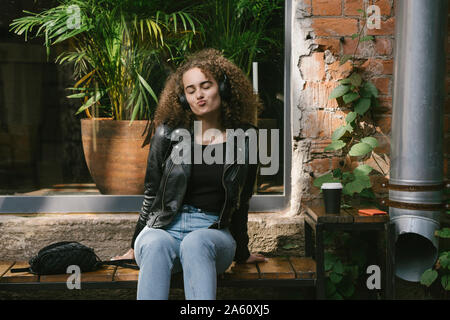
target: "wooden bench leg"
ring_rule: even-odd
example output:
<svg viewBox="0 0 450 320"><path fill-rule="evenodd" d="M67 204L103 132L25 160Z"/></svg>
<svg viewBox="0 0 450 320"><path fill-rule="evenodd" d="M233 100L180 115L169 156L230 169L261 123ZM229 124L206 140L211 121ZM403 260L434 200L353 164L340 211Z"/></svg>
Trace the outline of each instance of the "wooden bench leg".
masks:
<svg viewBox="0 0 450 320"><path fill-rule="evenodd" d="M395 299L395 276L394 272L395 260L395 224L391 222L387 222L385 225L386 254L385 259L386 257L385 288L385 299L390 300Z"/></svg>
<svg viewBox="0 0 450 320"><path fill-rule="evenodd" d="M316 270L316 299L322 300L326 298L325 293L325 278L324 255L324 229L322 223L318 223L316 226L316 244L315 248Z"/></svg>
<svg viewBox="0 0 450 320"><path fill-rule="evenodd" d="M304 222L305 242L305 256L308 257L313 257L314 259L315 255L313 250L314 246L313 241L314 241L312 233L312 228L309 223L305 220Z"/></svg>

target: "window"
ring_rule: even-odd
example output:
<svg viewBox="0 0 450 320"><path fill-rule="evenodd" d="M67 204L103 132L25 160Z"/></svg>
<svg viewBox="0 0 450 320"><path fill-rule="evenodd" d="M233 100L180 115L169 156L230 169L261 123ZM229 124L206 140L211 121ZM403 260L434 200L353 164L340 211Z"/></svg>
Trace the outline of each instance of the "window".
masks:
<svg viewBox="0 0 450 320"><path fill-rule="evenodd" d="M0 124L0 213L72 212L138 212L144 198L140 195L104 195L99 192L90 174L84 158L80 134L80 121L74 114L78 107L75 101L66 98L68 92L64 89L72 86L72 71L67 67L62 67L53 63L56 53L47 61L41 38L25 43L22 38L8 32L8 27L4 25L0 31ZM279 169L277 174L268 176L259 175L257 179L257 189L250 202L250 211L259 212L284 209L289 204L291 185L290 175L291 165L290 76L291 12L292 2L288 0L285 4L284 21L277 21L284 29L284 51L278 54L279 58L258 65L258 90L265 106L264 111L257 125L262 129L279 129ZM22 9L39 11L34 2L29 0L29 8L15 8L11 5L7 5L3 15L7 15L7 22L21 15Z"/></svg>

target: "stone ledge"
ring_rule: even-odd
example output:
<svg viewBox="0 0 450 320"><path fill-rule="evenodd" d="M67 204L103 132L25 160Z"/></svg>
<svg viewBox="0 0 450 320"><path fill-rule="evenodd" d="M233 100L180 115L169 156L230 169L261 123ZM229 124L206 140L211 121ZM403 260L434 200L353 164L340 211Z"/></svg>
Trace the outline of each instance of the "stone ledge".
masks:
<svg viewBox="0 0 450 320"><path fill-rule="evenodd" d="M71 213L69 214L0 214L0 254L1 260L27 260L36 254L40 249L49 244L61 241L77 241L93 248L98 256L102 259L108 259L116 255L124 253L128 249L138 216L138 213ZM288 216L283 213L250 213L248 223L249 245L251 252L259 252L269 255L304 255L304 227L303 216Z"/></svg>

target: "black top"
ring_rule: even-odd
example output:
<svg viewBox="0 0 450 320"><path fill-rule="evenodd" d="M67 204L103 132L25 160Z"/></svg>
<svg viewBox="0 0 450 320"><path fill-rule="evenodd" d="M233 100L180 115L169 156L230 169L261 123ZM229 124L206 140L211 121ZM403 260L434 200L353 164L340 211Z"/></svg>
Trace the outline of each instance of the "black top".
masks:
<svg viewBox="0 0 450 320"><path fill-rule="evenodd" d="M183 203L188 204L201 209L205 211L220 214L225 200L225 191L222 184L223 167L225 162L225 142L218 145L222 145L223 160L222 163L218 163L206 164L203 158L203 152L207 145L202 145L202 161L198 164L194 163L194 152L191 152L191 160L192 166L190 179L188 183L186 194ZM211 152L211 156L215 157L215 151L214 148Z"/></svg>

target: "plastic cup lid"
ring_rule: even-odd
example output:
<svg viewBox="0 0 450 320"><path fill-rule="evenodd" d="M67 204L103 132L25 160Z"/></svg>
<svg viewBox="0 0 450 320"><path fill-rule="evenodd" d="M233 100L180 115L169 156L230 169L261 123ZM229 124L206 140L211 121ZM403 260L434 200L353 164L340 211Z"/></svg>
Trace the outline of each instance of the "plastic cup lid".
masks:
<svg viewBox="0 0 450 320"><path fill-rule="evenodd" d="M343 187L341 183L323 183L321 187L321 189L342 189Z"/></svg>

